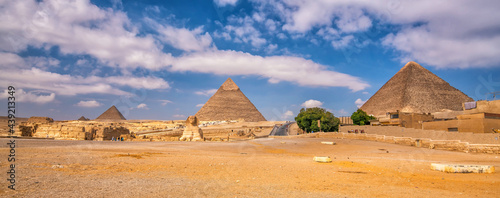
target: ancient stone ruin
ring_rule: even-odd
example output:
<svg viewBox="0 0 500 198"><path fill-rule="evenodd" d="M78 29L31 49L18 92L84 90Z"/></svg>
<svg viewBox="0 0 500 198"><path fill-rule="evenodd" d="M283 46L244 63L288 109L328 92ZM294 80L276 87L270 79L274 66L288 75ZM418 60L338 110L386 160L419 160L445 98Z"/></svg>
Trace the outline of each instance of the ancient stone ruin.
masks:
<svg viewBox="0 0 500 198"><path fill-rule="evenodd" d="M419 113L431 113L440 111L446 109L457 111L462 110L462 103L474 100L468 96L431 72L415 62L409 62L399 71L374 94L361 108L363 111L376 116L384 115L388 112L394 112L398 111L402 112Z"/></svg>
<svg viewBox="0 0 500 198"><path fill-rule="evenodd" d="M202 141L203 139L203 133L201 129L199 127L199 121L197 117L195 116L189 116L186 121L185 128L183 132L182 137L179 139L182 141Z"/></svg>
<svg viewBox="0 0 500 198"><path fill-rule="evenodd" d="M244 94L231 78L228 78L221 86L217 91L203 106L196 114L196 117L201 121L213 121L236 120L243 120L247 122L251 122L266 121L264 117Z"/></svg>

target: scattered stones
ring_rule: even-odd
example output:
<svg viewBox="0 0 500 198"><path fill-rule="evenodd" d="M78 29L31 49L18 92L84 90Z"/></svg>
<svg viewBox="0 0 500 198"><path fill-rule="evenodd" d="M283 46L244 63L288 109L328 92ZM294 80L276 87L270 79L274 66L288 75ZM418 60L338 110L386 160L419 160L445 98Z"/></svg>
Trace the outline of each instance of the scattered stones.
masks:
<svg viewBox="0 0 500 198"><path fill-rule="evenodd" d="M53 165L52 167L53 169L58 168L64 168L64 166L62 165Z"/></svg>
<svg viewBox="0 0 500 198"><path fill-rule="evenodd" d="M494 166L488 165L466 165L446 164L442 164L432 163L431 165L431 169L448 173L492 173L496 172Z"/></svg>
<svg viewBox="0 0 500 198"><path fill-rule="evenodd" d="M318 157L320 156L315 156L313 159L314 161L322 163L331 163L332 161L330 157L328 156L324 157L326 156Z"/></svg>

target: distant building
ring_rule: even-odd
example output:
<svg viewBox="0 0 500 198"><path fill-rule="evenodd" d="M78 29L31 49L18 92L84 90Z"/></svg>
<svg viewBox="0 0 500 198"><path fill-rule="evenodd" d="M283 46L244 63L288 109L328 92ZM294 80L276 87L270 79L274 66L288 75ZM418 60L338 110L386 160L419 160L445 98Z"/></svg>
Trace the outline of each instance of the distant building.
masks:
<svg viewBox="0 0 500 198"><path fill-rule="evenodd" d="M493 101L484 101L468 102L463 104L463 113L456 113L456 117L452 118L442 119L435 119L434 121L424 122L423 125L423 129L430 130L442 130L452 132L463 132L486 133L496 133L500 132L500 100Z"/></svg>
<svg viewBox="0 0 500 198"><path fill-rule="evenodd" d="M422 129L422 123L426 121L430 121L434 120L433 115L429 114L421 113L414 113L402 112L396 111L398 112L393 112L387 113L387 117L378 119L378 122L374 122L372 123L377 123L377 125L389 126L397 126L409 128Z"/></svg>
<svg viewBox="0 0 500 198"><path fill-rule="evenodd" d="M350 116L340 116L342 117L338 117L340 121L340 125L353 125L353 121Z"/></svg>

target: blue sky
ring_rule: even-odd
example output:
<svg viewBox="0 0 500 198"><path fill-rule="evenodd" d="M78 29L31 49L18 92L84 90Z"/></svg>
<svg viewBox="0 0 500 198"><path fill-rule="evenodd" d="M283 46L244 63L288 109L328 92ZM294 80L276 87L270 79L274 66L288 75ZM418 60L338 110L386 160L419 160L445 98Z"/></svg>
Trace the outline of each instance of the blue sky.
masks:
<svg viewBox="0 0 500 198"><path fill-rule="evenodd" d="M500 3L493 1L367 1L244 0L186 1L181 0L159 1L90 1L86 0L64 1L49 0L45 1L0 1L0 87L15 86L17 101L16 113L19 117L48 116L58 120L76 119L82 116L94 119L112 105L117 106L127 119L155 119L159 120L182 119L195 114L223 82L230 76L268 120L292 120L302 107L320 106L331 111L337 116L349 115L368 99L408 61L416 61L475 100L492 98L486 93L500 90ZM7 98L7 91L2 91L0 98ZM6 112L6 104L0 106L1 112Z"/></svg>

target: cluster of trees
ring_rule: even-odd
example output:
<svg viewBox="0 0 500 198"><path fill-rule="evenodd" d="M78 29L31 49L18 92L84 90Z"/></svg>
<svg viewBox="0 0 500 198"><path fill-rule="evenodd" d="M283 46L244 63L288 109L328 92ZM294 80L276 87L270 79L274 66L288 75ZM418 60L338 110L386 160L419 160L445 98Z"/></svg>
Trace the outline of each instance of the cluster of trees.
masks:
<svg viewBox="0 0 500 198"><path fill-rule="evenodd" d="M339 129L340 122L339 118L335 117L334 114L322 108L316 107L312 108L302 108L299 114L295 117L295 121L296 121L299 128L309 133L313 131L319 132L320 128L318 125L318 120L320 120L321 131L327 132L331 132L338 131ZM366 125L370 124L370 120L376 119L374 117L369 115L361 109L359 109L350 116L352 120L355 125Z"/></svg>
<svg viewBox="0 0 500 198"><path fill-rule="evenodd" d="M376 118L367 114L367 113L360 109L359 109L351 115L351 119L353 120L353 124L358 125L369 125L370 123L369 121L374 119Z"/></svg>
<svg viewBox="0 0 500 198"><path fill-rule="evenodd" d="M313 108L302 108L299 113L295 119L299 128L307 132L308 133L314 131L319 132L320 130L318 124L318 120L320 120L321 131L328 132L338 131L339 129L340 119L334 116L334 114L322 108L315 107Z"/></svg>

